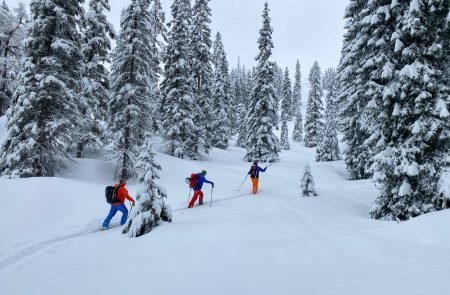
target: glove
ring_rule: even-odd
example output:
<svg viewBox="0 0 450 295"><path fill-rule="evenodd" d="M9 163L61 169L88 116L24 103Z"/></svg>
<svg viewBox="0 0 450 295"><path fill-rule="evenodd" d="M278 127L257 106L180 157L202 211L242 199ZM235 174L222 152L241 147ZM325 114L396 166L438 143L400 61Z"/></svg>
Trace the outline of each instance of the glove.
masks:
<svg viewBox="0 0 450 295"><path fill-rule="evenodd" d="M214 188L214 184L215 183L211 182L212 188Z"/></svg>

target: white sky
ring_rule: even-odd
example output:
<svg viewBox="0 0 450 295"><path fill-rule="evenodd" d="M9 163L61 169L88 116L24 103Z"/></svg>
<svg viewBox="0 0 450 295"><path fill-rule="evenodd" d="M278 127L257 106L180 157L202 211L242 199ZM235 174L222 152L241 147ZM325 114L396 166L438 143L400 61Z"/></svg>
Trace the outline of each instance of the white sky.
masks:
<svg viewBox="0 0 450 295"><path fill-rule="evenodd" d="M289 66L292 75L295 68L295 63L298 58L301 62L303 79L306 79L314 61L318 60L323 71L326 67L337 66L339 60L342 41L344 21L343 17L345 8L350 0L269 0L270 14L274 31L273 37L275 46L273 60L283 67ZM247 66L253 66L255 57L257 53L257 41L262 22L261 16L265 0L211 0L211 6L213 14L213 20L212 27L214 36L217 29L221 31L231 67L235 67L239 56L241 59L241 63ZM119 32L120 12L130 0L110 0L112 10L110 14L110 20ZM166 17L170 18L170 6L173 0L162 0L166 13ZM13 6L20 0L5 0L9 6ZM23 3L29 3L29 0L24 0Z"/></svg>

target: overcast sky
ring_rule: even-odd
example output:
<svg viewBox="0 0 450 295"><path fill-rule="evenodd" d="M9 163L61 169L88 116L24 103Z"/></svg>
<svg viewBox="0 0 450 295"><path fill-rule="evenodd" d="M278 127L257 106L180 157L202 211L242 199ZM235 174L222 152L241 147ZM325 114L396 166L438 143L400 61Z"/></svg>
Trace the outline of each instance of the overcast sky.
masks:
<svg viewBox="0 0 450 295"><path fill-rule="evenodd" d="M268 0L274 31L273 37L275 46L273 60L278 62L283 68L289 66L292 75L298 58L302 65L302 76L306 79L313 62L317 59L323 71L327 67L336 66L339 60L342 41L344 21L343 17L346 6L350 0ZM257 53L257 42L259 30L262 25L261 15L263 10L265 0L211 0L213 19L212 27L214 36L218 29L222 33L225 46L231 66L235 67L239 56L242 63L248 66L254 66L254 59ZM131 0L110 0L112 10L110 14L110 20L119 32L120 11ZM162 0L168 18L170 14L170 6L173 0ZM5 0L11 7L20 0ZM21 2L29 3L30 0L26 0Z"/></svg>

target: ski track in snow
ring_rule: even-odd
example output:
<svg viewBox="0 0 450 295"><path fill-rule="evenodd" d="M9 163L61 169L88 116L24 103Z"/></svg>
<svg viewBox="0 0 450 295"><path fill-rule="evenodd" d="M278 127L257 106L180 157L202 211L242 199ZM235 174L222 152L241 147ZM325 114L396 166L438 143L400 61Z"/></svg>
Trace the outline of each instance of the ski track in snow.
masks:
<svg viewBox="0 0 450 295"><path fill-rule="evenodd" d="M0 269L1 269L14 264L36 253L36 252L45 250L60 243L94 234L103 233L98 225L98 224L102 224L100 220L95 221L90 224L96 224L96 226L91 226L87 227L83 230L69 234L57 236L53 238L38 242L31 245L18 250L16 249L14 254L0 260ZM220 203L244 197L251 195L249 194L241 194L233 196L227 198L223 198L216 200L213 199L213 204ZM183 211L190 210L200 209L203 207L208 209L210 205L210 201L206 201L202 207L196 207L193 209L184 208L180 208L173 210L173 213L182 213ZM112 230L121 226L117 225L112 225L108 231Z"/></svg>

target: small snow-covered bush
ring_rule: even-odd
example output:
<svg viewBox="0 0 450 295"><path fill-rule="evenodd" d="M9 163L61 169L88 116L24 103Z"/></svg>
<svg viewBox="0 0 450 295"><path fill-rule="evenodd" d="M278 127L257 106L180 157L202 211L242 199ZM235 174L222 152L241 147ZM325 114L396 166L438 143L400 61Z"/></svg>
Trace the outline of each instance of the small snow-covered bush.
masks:
<svg viewBox="0 0 450 295"><path fill-rule="evenodd" d="M149 140L147 139L142 147L142 151L139 157L136 168L140 170L140 179L139 177L140 188L137 197L137 202L136 206L131 212L128 220L123 229L123 234L128 234L129 237L138 237L147 234L164 221L171 222L172 220L172 211L170 206L167 202L167 192L155 182L160 177L158 172L162 169L154 160L155 155L152 151L152 146Z"/></svg>
<svg viewBox="0 0 450 295"><path fill-rule="evenodd" d="M305 167L305 168L301 182L302 193L303 197L312 197L317 196L317 194L315 190L315 185L309 164L307 163Z"/></svg>

